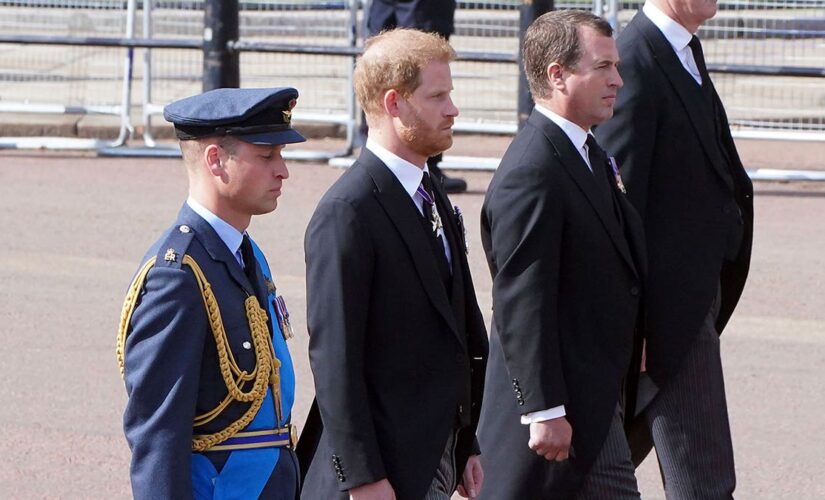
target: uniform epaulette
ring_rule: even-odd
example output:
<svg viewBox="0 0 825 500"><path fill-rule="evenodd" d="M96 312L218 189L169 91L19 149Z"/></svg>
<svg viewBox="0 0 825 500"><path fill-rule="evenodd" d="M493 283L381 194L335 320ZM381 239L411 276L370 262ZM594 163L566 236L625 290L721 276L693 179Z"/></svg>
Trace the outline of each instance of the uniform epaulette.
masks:
<svg viewBox="0 0 825 500"><path fill-rule="evenodd" d="M179 269L182 265L184 256L194 236L194 232L189 225L181 225L170 230L167 236L162 242L158 248L158 252L155 265Z"/></svg>

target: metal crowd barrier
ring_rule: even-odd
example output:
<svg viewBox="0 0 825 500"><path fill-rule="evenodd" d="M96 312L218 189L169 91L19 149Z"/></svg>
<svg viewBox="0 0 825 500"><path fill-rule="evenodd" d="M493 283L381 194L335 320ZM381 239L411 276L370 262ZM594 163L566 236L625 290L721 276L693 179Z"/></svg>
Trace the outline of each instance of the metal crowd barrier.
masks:
<svg viewBox="0 0 825 500"><path fill-rule="evenodd" d="M16 45L0 46L0 113L28 114L109 115L119 119L119 133L113 139L40 136L36 137L2 138L0 146L40 148L85 149L122 145L131 136L132 128L129 116L131 96L131 68L134 48L110 49L90 43L76 43L80 39L95 36L121 36L129 39L134 36L134 22L135 0L124 2L104 2L92 0L73 0L61 2L0 1L0 36L3 42ZM46 35L50 37L72 38L76 42L59 49L46 44L29 43L28 36ZM122 68L117 73L112 68Z"/></svg>
<svg viewBox="0 0 825 500"><path fill-rule="evenodd" d="M138 112L145 144L150 150L158 145L152 120L167 102L200 91L202 73L203 1L137 0L46 0L0 1L0 69L0 94L0 112L110 114L120 118L120 135L112 140L93 139L84 143L91 148L123 144L132 134L130 111ZM792 140L825 140L825 44L825 0L741 0L721 2L719 15L701 30L709 65L731 118L735 136ZM348 150L332 154L349 154L356 139L357 112L351 83L353 63L364 35L366 5L360 0L241 0L240 5L240 38L231 47L241 54L242 86L294 85L302 91L295 120L339 125L346 130ZM451 40L460 55L453 68L455 99L461 110L455 130L479 133L515 133L516 127L518 26L519 0L460 1L456 16L456 31ZM621 29L642 3L614 0L556 2L558 8L594 9ZM131 86L139 80L142 90L139 100L132 95ZM66 144L56 138L43 138L37 144ZM143 50L142 64L134 64L135 50Z"/></svg>

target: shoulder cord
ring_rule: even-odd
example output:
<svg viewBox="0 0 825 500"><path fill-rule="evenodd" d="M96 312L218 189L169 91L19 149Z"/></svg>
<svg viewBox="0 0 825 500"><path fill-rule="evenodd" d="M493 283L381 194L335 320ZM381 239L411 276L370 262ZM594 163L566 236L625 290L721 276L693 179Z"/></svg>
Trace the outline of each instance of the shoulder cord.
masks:
<svg viewBox="0 0 825 500"><path fill-rule="evenodd" d="M194 272L204 303L212 332L216 343L220 372L228 390L228 395L215 409L195 417L194 426L201 426L213 420L233 401L251 402L250 408L237 420L221 431L193 438L192 449L197 452L204 451L228 439L246 427L254 418L264 401L267 391L267 386L271 385L276 406L276 417L280 423L280 378L279 374L280 362L274 355L274 349L267 325L268 319L267 314L260 306L255 296L248 296L245 301L246 313L252 336L256 359L255 369L250 373L240 370L235 360L228 342L217 301L205 276L198 264L188 255L184 255L182 263L189 266ZM146 262L134 279L127 293L122 310L116 346L116 354L121 376L124 377L124 363L125 347L129 324L146 277L156 261L156 257ZM245 383L255 379L249 392L242 391Z"/></svg>

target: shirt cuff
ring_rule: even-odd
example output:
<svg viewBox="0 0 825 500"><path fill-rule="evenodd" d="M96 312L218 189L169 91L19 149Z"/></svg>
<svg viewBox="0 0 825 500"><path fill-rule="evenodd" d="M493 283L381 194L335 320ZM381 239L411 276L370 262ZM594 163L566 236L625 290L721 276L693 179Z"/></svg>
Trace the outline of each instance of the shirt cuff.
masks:
<svg viewBox="0 0 825 500"><path fill-rule="evenodd" d="M545 421L566 416L566 413L564 405L559 405L559 406L544 410L525 414L520 416L521 424L526 425L533 423Z"/></svg>

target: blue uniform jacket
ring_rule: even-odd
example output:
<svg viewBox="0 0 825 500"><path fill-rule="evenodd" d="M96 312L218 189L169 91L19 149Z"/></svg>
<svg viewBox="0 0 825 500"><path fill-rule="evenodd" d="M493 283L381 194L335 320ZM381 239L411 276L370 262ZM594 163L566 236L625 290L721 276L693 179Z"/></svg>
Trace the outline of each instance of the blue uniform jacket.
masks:
<svg viewBox="0 0 825 500"><path fill-rule="evenodd" d="M193 422L195 417L215 408L226 396L227 390L219 370L216 346L203 301L192 270L181 262L184 254L191 256L200 266L215 294L232 352L241 370L251 371L255 365L254 349L248 347L252 341L243 301L256 292L240 265L210 225L184 204L175 223L148 251L143 262L157 256L156 264L149 272L132 316L125 351L125 383L129 397L124 416L124 430L132 452L131 479L134 498L167 498L184 499L193 497L191 473ZM249 404L234 401L215 420L197 429L197 434L208 434L224 429L245 412ZM211 452L206 454L219 472L229 456L229 452ZM266 288L258 266L260 304L267 304ZM283 410L282 423L289 419L291 400ZM174 261L164 259L171 249L176 257ZM290 374L287 384L294 384Z"/></svg>

